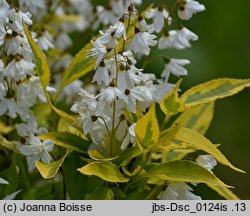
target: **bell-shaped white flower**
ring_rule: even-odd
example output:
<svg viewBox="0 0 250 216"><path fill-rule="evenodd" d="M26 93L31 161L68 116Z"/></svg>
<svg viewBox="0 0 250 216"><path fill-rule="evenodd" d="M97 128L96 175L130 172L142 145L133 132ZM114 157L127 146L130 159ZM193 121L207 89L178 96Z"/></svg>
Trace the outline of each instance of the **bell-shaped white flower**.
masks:
<svg viewBox="0 0 250 216"><path fill-rule="evenodd" d="M215 158L211 155L199 155L196 159L196 163L210 171L217 165L217 162Z"/></svg>
<svg viewBox="0 0 250 216"><path fill-rule="evenodd" d="M31 134L28 140L28 143L31 145L23 145L19 144L17 147L20 152L24 155L30 157L30 158L34 163L36 159L37 160L42 160L42 162L46 163L50 163L51 159L49 152L53 150L54 144L52 141L48 140L46 140L42 142L35 136L32 134Z"/></svg>
<svg viewBox="0 0 250 216"><path fill-rule="evenodd" d="M144 55L149 55L150 51L150 46L154 46L157 44L156 37L156 36L151 34L147 32L143 32L141 31L137 28L135 28L135 34L132 39L129 45L127 47L135 53L136 53Z"/></svg>
<svg viewBox="0 0 250 216"><path fill-rule="evenodd" d="M48 132L46 128L39 128L38 130L38 125L34 116L31 116L28 120L28 122L26 123L16 124L16 126L17 132L19 136L24 137L29 136L31 134L35 134L40 135L40 134Z"/></svg>
<svg viewBox="0 0 250 216"><path fill-rule="evenodd" d="M107 54L108 53L107 50L106 46L103 45L99 43L92 41L91 42L93 46L93 48L89 51L88 56L89 57L95 57L97 58L96 63L96 65L95 70L103 60L104 58Z"/></svg>
<svg viewBox="0 0 250 216"><path fill-rule="evenodd" d="M130 89L126 89L125 91L125 95L128 97L128 101L126 105L126 106L130 112L135 113L136 111L136 103L137 101L141 102L146 101L146 99L144 95L140 90L141 89L139 89L135 87L135 88L128 90Z"/></svg>
<svg viewBox="0 0 250 216"><path fill-rule="evenodd" d="M114 36L118 39L120 39L122 36L125 41L126 39L126 29L124 23L124 18L122 18L124 17L120 18L120 20L115 23L112 27L115 31Z"/></svg>
<svg viewBox="0 0 250 216"><path fill-rule="evenodd" d="M105 91L101 92L98 96L97 95L98 101L107 103L108 104L112 104L113 102L118 100L119 99L126 103L128 103L128 99L126 95L119 89L115 87L109 87L105 89L103 90Z"/></svg>
<svg viewBox="0 0 250 216"><path fill-rule="evenodd" d="M17 10L13 9L9 12L9 20L12 22L8 25L10 25L12 29L18 33L23 34L23 30L22 21L26 24L28 25L32 25L32 21L31 19L32 15L28 12L24 13L21 11L16 12L16 11Z"/></svg>
<svg viewBox="0 0 250 216"><path fill-rule="evenodd" d="M4 0L0 0L0 28L2 28L5 23L8 16L9 10L9 4Z"/></svg>
<svg viewBox="0 0 250 216"><path fill-rule="evenodd" d="M184 47L179 40L177 38L177 32L176 30L172 30L167 33L167 34L162 36L159 40L158 47L160 49L173 48L178 49L182 50L180 49L185 49L185 45Z"/></svg>
<svg viewBox="0 0 250 216"><path fill-rule="evenodd" d="M110 81L109 73L107 68L104 62L105 61L102 61L97 68L94 75L92 83L96 81L98 85L101 85L103 83L107 86L109 85Z"/></svg>
<svg viewBox="0 0 250 216"><path fill-rule="evenodd" d="M194 41L198 40L198 36L192 32L188 29L184 27L180 27L177 32L177 38L180 43L185 47L187 48L191 47L191 45L189 41Z"/></svg>
<svg viewBox="0 0 250 216"><path fill-rule="evenodd" d="M23 6L28 7L30 11L31 11L33 15L38 15L39 13L39 11L43 11L46 7L45 4L45 0L35 0L37 1L31 0L19 0L19 6Z"/></svg>
<svg viewBox="0 0 250 216"><path fill-rule="evenodd" d="M196 12L201 12L205 10L205 6L194 0L185 0L185 3L182 5L180 7L178 11L178 15L181 19L185 20L189 20L193 15L194 14L198 13Z"/></svg>
<svg viewBox="0 0 250 216"><path fill-rule="evenodd" d="M134 143L132 144L136 143L135 127L135 123L133 123L130 127L129 125L128 131L125 137L122 142L121 149L124 150L125 150L130 143Z"/></svg>
<svg viewBox="0 0 250 216"><path fill-rule="evenodd" d="M48 31L44 31L46 32L43 32L41 36L38 39L37 43L40 48L45 51L47 51L51 48L54 48L53 41L52 37L51 36Z"/></svg>
<svg viewBox="0 0 250 216"><path fill-rule="evenodd" d="M161 7L157 7L159 8L151 9L150 10L150 11L146 13L146 18L150 19L153 18L153 22L154 24L155 30L157 33L161 32L162 28L163 30L164 24L165 19L168 19L168 22L171 23L171 17L169 17L169 13L168 12L165 8Z"/></svg>
<svg viewBox="0 0 250 216"><path fill-rule="evenodd" d="M0 46L2 46L3 45L6 34L5 28L2 26L1 27L1 22L0 25Z"/></svg>
<svg viewBox="0 0 250 216"><path fill-rule="evenodd" d="M169 184L166 190L161 192L160 193L157 198L161 200L201 200L201 197L195 195L190 191L193 191L193 189L185 183L183 182L177 182L169 181Z"/></svg>
<svg viewBox="0 0 250 216"><path fill-rule="evenodd" d="M5 69L4 74L9 78L7 79L12 79L16 81L22 80L27 75L32 75L34 72L35 65L31 62L26 60L21 56L17 54L13 60L9 63Z"/></svg>
<svg viewBox="0 0 250 216"><path fill-rule="evenodd" d="M171 73L177 76L184 76L188 74L187 70L182 66L186 66L185 65L190 63L190 61L186 59L177 59L171 58L173 59L165 59L165 67L162 73L162 77L164 77L166 81L169 79L170 73Z"/></svg>

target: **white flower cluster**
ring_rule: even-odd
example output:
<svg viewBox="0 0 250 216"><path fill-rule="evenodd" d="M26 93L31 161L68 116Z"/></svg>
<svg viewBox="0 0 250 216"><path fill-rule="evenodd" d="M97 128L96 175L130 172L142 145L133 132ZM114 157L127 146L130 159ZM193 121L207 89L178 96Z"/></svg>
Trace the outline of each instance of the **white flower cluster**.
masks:
<svg viewBox="0 0 250 216"><path fill-rule="evenodd" d="M39 101L46 102L46 101L39 78L35 73L35 66L33 62L33 55L26 37L23 30L22 21L27 25L32 25L31 14L28 12L25 13L9 5L5 0L0 0L0 7L1 12L0 19L0 57L1 55L0 64L0 116L7 116L13 120L20 118L23 123L16 125L18 135L25 138L23 143L20 142L17 146L24 155L30 156L29 159L35 156L37 160L42 156L42 161L47 163L50 162L50 157L47 152L52 150L52 143L48 149L34 136L39 134L43 131L47 131L46 129L38 130L36 120L33 115L31 108ZM34 166L34 161L30 163L30 167Z"/></svg>
<svg viewBox="0 0 250 216"><path fill-rule="evenodd" d="M136 118L132 118L139 113L144 113L150 106L153 102L160 102L163 97L171 90L173 86L169 81L169 77L171 73L177 76L187 75L187 70L183 67L191 61L184 59L171 59L164 57L165 67L162 73L162 79L157 79L154 73L143 73L142 69L136 67L136 57L150 54L151 47L158 45L159 49L173 48L178 49L182 49L190 47L190 41L195 41L199 37L182 25L176 30L170 30L173 20L169 11L163 7L153 8L145 14L145 18L152 19L152 24L148 25L142 14L137 15L133 4L130 4L127 12L122 15L116 22L112 22L115 18L114 14L107 13L103 19L104 24L111 24L105 32L100 31L100 35L95 41L91 41L93 47L89 52L89 56L96 59L95 71L92 82L97 83L96 92L90 92L83 90L79 93L81 100L73 105L72 111L80 114L80 118L84 133L90 135L91 139L95 144L103 147L110 156L115 156L117 151L126 149L129 146L136 144L135 131ZM174 195L159 195L160 198L176 198L189 199L200 198L192 194L190 187L184 183L170 183L168 190ZM180 9L182 12L180 16L181 19L187 19L190 14L202 11L200 4L196 7L196 1L181 1ZM165 32L165 33L157 42L157 34ZM178 194L178 190L184 191L183 195ZM133 34L129 33L128 29L133 29ZM114 1L117 5L123 1Z"/></svg>

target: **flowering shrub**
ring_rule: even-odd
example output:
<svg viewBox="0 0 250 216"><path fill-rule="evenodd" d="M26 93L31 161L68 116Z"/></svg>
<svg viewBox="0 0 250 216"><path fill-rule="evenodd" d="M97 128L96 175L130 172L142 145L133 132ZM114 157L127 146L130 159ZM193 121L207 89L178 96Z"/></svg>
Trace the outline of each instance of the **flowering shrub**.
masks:
<svg viewBox="0 0 250 216"><path fill-rule="evenodd" d="M182 20L189 20L195 14L205 10L205 6L193 0L180 0L168 1L163 5L149 5L145 11L137 10L143 1L115 0L103 1L103 5L97 5L89 0L75 0L59 1L39 0L35 1L27 0L12 1L0 0L0 149L1 159L0 198L14 199L17 194L22 199L202 199L191 191L199 183L204 183L227 199L238 199L228 186L216 177L212 170L218 162L239 172L245 172L230 163L216 145L204 137L213 117L214 101L237 93L250 85L250 80L244 80L224 78L218 79L193 87L180 95L182 78L176 83L170 83L170 76L182 77L188 74L184 66L191 62L186 59L178 59L167 56L159 56L165 64L161 77L157 77L154 72L148 74L147 65L155 59L150 56L151 48L184 50L191 47L191 42L198 40L198 36L182 24ZM74 57L73 50L79 46L74 37L85 38L90 41ZM139 59L143 64L136 63Z"/></svg>

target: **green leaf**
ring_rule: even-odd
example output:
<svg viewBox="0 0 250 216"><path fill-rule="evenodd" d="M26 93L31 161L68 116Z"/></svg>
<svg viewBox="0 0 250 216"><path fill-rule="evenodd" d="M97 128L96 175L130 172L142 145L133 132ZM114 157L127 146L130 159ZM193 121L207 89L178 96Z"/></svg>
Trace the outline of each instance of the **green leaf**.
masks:
<svg viewBox="0 0 250 216"><path fill-rule="evenodd" d="M240 200L240 198L232 192L229 188L225 187L224 187L213 185L208 184L209 187L215 191L221 196L228 200Z"/></svg>
<svg viewBox="0 0 250 216"><path fill-rule="evenodd" d="M213 144L207 139L196 131L191 129L181 127L176 134L175 137L176 140L181 141L185 143L187 143L192 147L199 150L202 150L210 154L219 162L239 172L245 173L244 171L232 165L221 152L217 149L215 145Z"/></svg>
<svg viewBox="0 0 250 216"><path fill-rule="evenodd" d="M17 153L19 153L19 152L16 148L16 142L14 141L8 141L5 137L0 134L0 146L2 146Z"/></svg>
<svg viewBox="0 0 250 216"><path fill-rule="evenodd" d="M86 140L79 136L65 132L66 133L60 132L48 132L50 133L43 134L37 137L41 140L50 140L54 142L56 146L57 145L63 147L67 149L83 153L86 153L87 150L89 145L89 141Z"/></svg>
<svg viewBox="0 0 250 216"><path fill-rule="evenodd" d="M209 102L211 103L202 104L198 106L186 110L175 120L174 124L178 123L181 127L184 127L189 128L195 130L201 134L204 135L209 127L213 118L214 112L214 102Z"/></svg>
<svg viewBox="0 0 250 216"><path fill-rule="evenodd" d="M174 115L180 112L184 111L185 107L185 105L181 99L179 97L178 93L180 85L182 81L182 79L180 79L176 84L174 88L163 98L160 104L161 110L167 115Z"/></svg>
<svg viewBox="0 0 250 216"><path fill-rule="evenodd" d="M27 26L26 26L23 21L23 25L24 31L30 46L33 54L37 69L44 92L48 100L49 100L48 94L46 88L48 85L50 80L51 72L50 74L50 69L48 65L47 61L43 53L33 39L29 30Z"/></svg>
<svg viewBox="0 0 250 216"><path fill-rule="evenodd" d="M114 195L113 191L109 188L101 185L102 186L97 187L92 193L86 195L85 198L87 200L112 200L114 199Z"/></svg>
<svg viewBox="0 0 250 216"><path fill-rule="evenodd" d="M206 169L191 161L181 160L177 160L179 161L173 161L162 164L155 166L147 172L147 173L143 175L148 178L163 180L175 181L182 182L198 182L205 183L213 185L222 186L227 186L225 184L209 171Z"/></svg>
<svg viewBox="0 0 250 216"><path fill-rule="evenodd" d="M138 146L135 146L128 148L120 153L120 154L116 160L114 160L114 163L120 166L125 166L129 164L132 159L138 156L143 153L142 152L141 150Z"/></svg>
<svg viewBox="0 0 250 216"><path fill-rule="evenodd" d="M58 160L53 162L49 164L42 163L42 162L37 160L36 162L35 160L35 163L36 167L44 179L47 179L52 178L56 175L64 160L67 156L68 155L68 151L63 157Z"/></svg>
<svg viewBox="0 0 250 216"><path fill-rule="evenodd" d="M92 162L94 163L87 164L87 165L83 167L78 169L78 171L85 175L92 175L97 176L106 181L111 182L126 182L130 179L125 178L120 171L118 167L111 163L107 162Z"/></svg>
<svg viewBox="0 0 250 216"><path fill-rule="evenodd" d="M74 58L69 66L63 74L63 76L61 84L59 90L58 95L60 95L60 93L63 89L66 86L72 82L78 79L94 69L95 65L95 60L92 58L88 58L87 56L90 49L91 51L92 45L91 43L88 43Z"/></svg>
<svg viewBox="0 0 250 216"><path fill-rule="evenodd" d="M137 121L135 128L135 132L137 141L139 145L143 147L145 149L149 147L150 146L157 144L159 137L159 127L156 116L155 109L155 104L152 104L151 108L150 109L147 114Z"/></svg>
<svg viewBox="0 0 250 216"><path fill-rule="evenodd" d="M182 95L181 98L185 103L186 108L188 108L201 104L210 102L223 98L234 95L242 90L246 87L250 87L250 79L247 79L243 80L239 79L221 78L204 83L191 88Z"/></svg>

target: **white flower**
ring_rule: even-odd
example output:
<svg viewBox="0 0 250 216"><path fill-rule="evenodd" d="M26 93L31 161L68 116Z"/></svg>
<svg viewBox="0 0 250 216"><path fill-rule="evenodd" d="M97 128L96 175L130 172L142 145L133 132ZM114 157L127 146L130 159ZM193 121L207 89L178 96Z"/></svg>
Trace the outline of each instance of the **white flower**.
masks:
<svg viewBox="0 0 250 216"><path fill-rule="evenodd" d="M123 37L124 40L126 40L126 29L124 24L124 20L123 18L119 18L121 19L112 26L115 30L115 37L119 39L119 38Z"/></svg>
<svg viewBox="0 0 250 216"><path fill-rule="evenodd" d="M43 35L39 37L37 43L40 48L45 51L48 51L48 49L53 48L54 48L54 46L52 42L53 41L51 36L48 31L46 31L41 34Z"/></svg>
<svg viewBox="0 0 250 216"><path fill-rule="evenodd" d="M155 46L157 43L157 41L155 41L156 37L155 35L150 34L147 32L142 32L137 28L135 28L135 34L132 40L128 46L128 48L132 50L135 53L147 55L149 55L150 51L150 46Z"/></svg>
<svg viewBox="0 0 250 216"><path fill-rule="evenodd" d="M96 43L100 44L105 45L108 47L112 48L116 48L118 44L117 37L116 39L115 34L116 30L110 29L110 30L105 33L104 34L101 30L100 33L102 36L97 39L96 42Z"/></svg>
<svg viewBox="0 0 250 216"><path fill-rule="evenodd" d="M10 185L9 184L9 182L4 179L0 177L0 184Z"/></svg>
<svg viewBox="0 0 250 216"><path fill-rule="evenodd" d="M0 47L3 45L6 34L5 28L3 26L2 27L0 22L0 24Z"/></svg>
<svg viewBox="0 0 250 216"><path fill-rule="evenodd" d="M124 139L123 140L121 147L122 150L125 150L129 144L129 143L133 143L133 145L136 141L135 130L135 123L133 123L128 129L128 131Z"/></svg>
<svg viewBox="0 0 250 216"><path fill-rule="evenodd" d="M139 88L135 87L135 88L128 90L130 89L126 89L125 92L125 94L128 98L128 103L127 101L126 106L130 112L135 113L136 111L136 103L137 101L142 102L146 101L146 99L144 95L140 90Z"/></svg>
<svg viewBox="0 0 250 216"><path fill-rule="evenodd" d="M17 104L13 98L2 98L4 99L0 100L0 116L1 116L6 113L7 113L7 115L14 119L17 117L17 113L19 113L19 108Z"/></svg>
<svg viewBox="0 0 250 216"><path fill-rule="evenodd" d="M51 157L49 153L48 152L52 151L52 150L54 146L53 142L49 140L46 140L42 142L36 137L32 134L31 134L28 140L28 143L31 145L20 145L22 144L17 145L18 150L24 155L30 157L30 159L33 163L34 162L37 160L43 160L41 161L47 164L50 163L51 159Z"/></svg>
<svg viewBox="0 0 250 216"><path fill-rule="evenodd" d="M166 190L161 192L158 196L157 198L161 200L201 200L201 197L195 195L190 191L193 191L193 189L183 182L177 182L169 181L169 184Z"/></svg>
<svg viewBox="0 0 250 216"><path fill-rule="evenodd" d="M186 47L182 45L177 38L177 31L173 30L170 31L166 34L168 35L163 35L159 40L158 48L161 49L172 48L179 49L183 49Z"/></svg>
<svg viewBox="0 0 250 216"><path fill-rule="evenodd" d="M197 2L198 1L190 0L185 0L185 3L182 5L181 6L178 11L178 14L181 19L186 20L190 19L193 15L194 14L197 12L201 12L205 10L205 6L204 5Z"/></svg>
<svg viewBox="0 0 250 216"><path fill-rule="evenodd" d="M15 198L22 190L17 190L19 191L16 191L10 194L4 198L2 199L5 200L14 200Z"/></svg>
<svg viewBox="0 0 250 216"><path fill-rule="evenodd" d="M114 21L118 19L117 18L115 14L114 14L112 10L107 10L102 6L97 6L97 13L99 20L98 18L98 22L100 22L104 24L106 26L111 25L109 24L114 24Z"/></svg>
<svg viewBox="0 0 250 216"><path fill-rule="evenodd" d="M102 102L104 101L104 102L108 104L112 104L116 99L116 102L119 98L120 99L126 103L128 103L128 99L126 95L119 89L115 87L109 87L107 88L97 96L98 100Z"/></svg>
<svg viewBox="0 0 250 216"><path fill-rule="evenodd" d="M58 34L57 33L55 40L55 46L60 49L63 50L67 49L67 48L72 46L72 41L70 37L67 33L63 32L62 32Z"/></svg>
<svg viewBox="0 0 250 216"><path fill-rule="evenodd" d="M196 160L196 163L210 171L217 165L217 162L215 158L211 155L199 155Z"/></svg>
<svg viewBox="0 0 250 216"><path fill-rule="evenodd" d="M19 0L19 4L20 6L24 6L28 7L30 11L31 11L33 15L38 15L40 11L45 9L46 7L45 8L45 4L44 0Z"/></svg>
<svg viewBox="0 0 250 216"><path fill-rule="evenodd" d="M95 82L96 81L98 85L101 85L103 83L107 86L108 86L110 82L109 73L107 68L104 62L105 61L102 61L99 66L98 66L96 70L93 78L93 82Z"/></svg>
<svg viewBox="0 0 250 216"><path fill-rule="evenodd" d="M75 95L75 94L79 92L83 84L82 81L78 80L75 80L64 88L62 93L62 97L66 98L66 103L70 104L72 101Z"/></svg>
<svg viewBox="0 0 250 216"><path fill-rule="evenodd" d="M142 16L143 15L139 15L138 18L138 26L141 31L147 31L148 30L148 26L145 20Z"/></svg>
<svg viewBox="0 0 250 216"><path fill-rule="evenodd" d="M22 80L27 75L32 75L34 71L35 66L32 62L28 61L27 61L18 54L17 54L13 60L8 64L4 71L5 75L6 76L10 79L12 79L16 81Z"/></svg>
<svg viewBox="0 0 250 216"><path fill-rule="evenodd" d="M8 3L4 0L0 0L0 29L1 29L6 21L6 20L8 16L9 11L9 7Z"/></svg>
<svg viewBox="0 0 250 216"><path fill-rule="evenodd" d="M176 59L172 58L174 59L165 59L165 67L162 73L162 77L164 77L166 81L169 79L170 73L171 73L177 76L182 76L187 75L188 72L187 71L183 66L190 63L190 61L185 59Z"/></svg>
<svg viewBox="0 0 250 216"><path fill-rule="evenodd" d="M103 45L99 43L92 41L91 42L93 46L93 47L89 52L88 57L95 57L97 58L96 62L96 66L95 69L96 69L107 54L108 52L107 53L107 48Z"/></svg>
<svg viewBox="0 0 250 216"><path fill-rule="evenodd" d="M180 27L178 31L177 32L177 38L178 40L183 46L187 48L191 47L190 40L194 41L198 40L198 36L186 28L184 27Z"/></svg>
<svg viewBox="0 0 250 216"><path fill-rule="evenodd" d="M17 132L19 136L23 137L27 136L31 134L35 134L39 135L43 133L46 133L47 131L47 129L45 128L39 128L38 130L38 125L34 116L31 116L28 120L28 122L26 123L16 124L16 126Z"/></svg>
<svg viewBox="0 0 250 216"><path fill-rule="evenodd" d="M171 18L169 16L169 12L168 14L167 10L162 7L158 7L157 9L150 9L150 11L146 13L146 18L149 18L147 19L153 18L153 19L155 30L157 33L161 32L162 28L163 30L164 24L164 20L167 19L168 19L169 23L171 23Z"/></svg>
<svg viewBox="0 0 250 216"><path fill-rule="evenodd" d="M24 13L22 11L16 12L16 10L14 9L12 9L9 14L9 18L11 22L9 25L10 25L12 29L18 33L20 33L22 34L23 32L22 19L24 23L28 25L32 25L32 21L31 19L32 15L28 12Z"/></svg>

